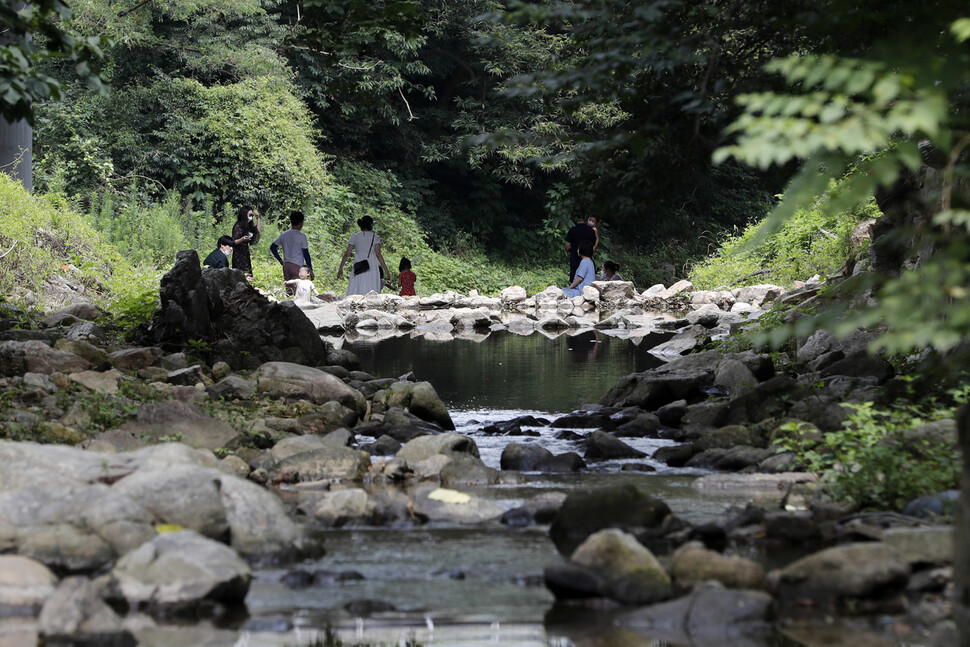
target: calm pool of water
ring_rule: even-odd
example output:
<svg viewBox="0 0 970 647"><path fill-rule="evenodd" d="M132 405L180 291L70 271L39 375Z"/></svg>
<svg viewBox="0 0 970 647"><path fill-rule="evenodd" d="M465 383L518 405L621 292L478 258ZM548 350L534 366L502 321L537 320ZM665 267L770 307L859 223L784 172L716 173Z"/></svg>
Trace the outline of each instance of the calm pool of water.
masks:
<svg viewBox="0 0 970 647"><path fill-rule="evenodd" d="M362 340L344 343L343 347L359 355L363 370L381 377L396 377L412 371L419 380L431 382L452 413L470 410L536 410L555 413L572 411L584 404L598 402L621 376L659 366L662 362L647 351L671 336L665 333L627 339L589 330L574 336L564 335L551 339L537 333L526 336L505 332L494 332L481 341L466 340L438 341L420 335L395 337L377 342Z"/></svg>

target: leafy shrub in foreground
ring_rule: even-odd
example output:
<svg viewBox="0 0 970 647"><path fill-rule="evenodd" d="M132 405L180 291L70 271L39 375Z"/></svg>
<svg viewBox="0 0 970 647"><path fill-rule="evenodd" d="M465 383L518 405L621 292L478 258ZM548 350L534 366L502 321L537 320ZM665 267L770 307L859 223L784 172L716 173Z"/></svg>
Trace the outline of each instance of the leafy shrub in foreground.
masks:
<svg viewBox="0 0 970 647"><path fill-rule="evenodd" d="M941 408L923 414L911 406L898 405L888 408L878 408L871 402L858 404L845 404L852 412L840 431L825 434L820 443L815 434L799 434L796 423L788 423L788 437L775 442L780 451L793 451L805 468L821 475L824 491L837 500L855 503L864 508L900 510L910 501L918 497L957 487L961 468L959 453L954 442L938 438L928 438L915 431L924 423L954 417L954 408ZM952 393L958 401L966 399L966 390Z"/></svg>

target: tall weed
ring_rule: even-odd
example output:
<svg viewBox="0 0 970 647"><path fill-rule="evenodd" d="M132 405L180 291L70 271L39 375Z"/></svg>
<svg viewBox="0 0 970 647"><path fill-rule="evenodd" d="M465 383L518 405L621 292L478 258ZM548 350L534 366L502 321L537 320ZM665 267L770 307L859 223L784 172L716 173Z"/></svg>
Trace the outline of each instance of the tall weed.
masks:
<svg viewBox="0 0 970 647"><path fill-rule="evenodd" d="M723 237L716 252L692 267L687 277L700 289L712 289L723 286L741 286L763 283L788 285L797 280L805 280L818 273L823 277L837 273L852 252L850 238L855 227L863 221L877 217L882 214L873 200L856 209L836 217L817 207L800 210L775 233L756 246L750 246L763 222L750 225L742 231L736 231ZM829 188L829 195L838 192L839 186L834 182Z"/></svg>

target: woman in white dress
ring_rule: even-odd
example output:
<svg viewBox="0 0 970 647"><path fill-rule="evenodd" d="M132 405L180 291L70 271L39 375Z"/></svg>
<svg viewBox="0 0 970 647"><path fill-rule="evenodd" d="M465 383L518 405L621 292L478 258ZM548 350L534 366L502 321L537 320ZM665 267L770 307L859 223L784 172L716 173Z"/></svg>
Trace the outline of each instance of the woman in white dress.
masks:
<svg viewBox="0 0 970 647"><path fill-rule="evenodd" d="M390 275L381 253L381 239L373 230L374 219L368 215L358 219L357 223L361 230L351 235L348 245L341 260L337 273L337 279L343 279L343 269L352 251L354 255L354 265L366 260L368 265L367 269L356 274L352 268L348 286L347 295L363 295L372 291L380 293L381 287L381 280L380 269L383 269L385 277Z"/></svg>

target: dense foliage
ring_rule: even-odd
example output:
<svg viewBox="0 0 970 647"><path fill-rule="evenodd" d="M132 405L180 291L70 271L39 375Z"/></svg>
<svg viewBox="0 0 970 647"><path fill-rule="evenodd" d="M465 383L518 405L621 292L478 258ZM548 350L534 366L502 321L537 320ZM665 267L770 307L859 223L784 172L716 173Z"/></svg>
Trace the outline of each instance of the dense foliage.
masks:
<svg viewBox="0 0 970 647"><path fill-rule="evenodd" d="M57 277L62 276L84 287L87 297L102 303L112 295L130 294L147 285L152 289L153 301L157 301L157 278L138 273L112 245L106 241L84 217L71 211L60 196L52 195L40 197L30 195L21 185L4 174L0 174L0 248L0 294L30 303L43 303L42 293L57 289ZM52 300L56 302L60 296L55 294Z"/></svg>
<svg viewBox="0 0 970 647"><path fill-rule="evenodd" d="M801 321L795 330L801 333L820 325L844 332L879 323L889 330L876 345L894 353L929 348L946 351L962 343L970 329L970 307L964 298L970 270L970 166L966 150L970 143L970 19L965 4L940 0L929 10L905 14L898 7L879 18L897 18L899 23L871 21L881 37L860 56L793 55L773 62L769 67L786 79L787 91L752 93L739 98L746 111L731 128L740 134L738 142L717 152L717 159L732 157L764 167L796 160L802 163L785 197L760 234L767 238L799 209L816 208L837 218L876 197L882 199L884 207L898 213L877 252L887 257L894 246L895 264L881 263L878 271L861 275L851 289L873 291L877 303L843 318L848 303L825 312L820 318ZM840 192L824 193L829 182L841 176ZM793 330L779 327L773 338L782 340Z"/></svg>
<svg viewBox="0 0 970 647"><path fill-rule="evenodd" d="M691 268L688 277L698 289L713 289L723 286L734 288L761 283L785 285L817 275L822 279L838 276L846 269L846 263L864 250L852 247L867 245L868 239L862 236L853 244L852 236L858 226L882 215L873 200L845 213L835 213L822 209L816 204L798 210L769 237L763 236L761 231L767 224L763 221L751 224L742 231L724 238L713 253ZM823 196L841 189L834 181Z"/></svg>
<svg viewBox="0 0 970 647"><path fill-rule="evenodd" d="M613 244L609 251L639 284L674 280L689 255L704 251L709 236L761 217L778 185L738 165L711 168L710 156L733 109L731 95L764 75L759 61L798 42L798 33L776 29L795 14L787 9L753 30L746 24L772 3L746 8L716 0L696 4L667 0L637 8L624 2L509 4L488 0L449 4L423 0L312 2L249 0L227 4L212 0L153 3L75 0L72 34L107 36L105 71L113 92L104 98L84 91L53 64L48 71L68 85L64 103L39 103L36 139L38 185L75 196L84 210L92 193L106 190L137 205L164 201L171 190L190 200L187 209L251 202L270 218L282 222L290 208L335 212L331 199L347 189L331 173L354 176L374 168L393 175L380 199L414 218L431 249L478 263L548 268L563 265L562 237L575 211L597 212ZM337 221L354 222L354 213L341 212Z"/></svg>
<svg viewBox="0 0 970 647"><path fill-rule="evenodd" d="M0 111L0 116L11 122L21 119L33 120L32 102L49 98L60 99L64 85L56 77L44 71L42 63L52 59L69 62L74 76L96 89L101 89L103 79L99 74L102 37L96 33L76 39L62 25L71 18L72 11L63 0L35 0L28 3L7 1L0 5Z"/></svg>

